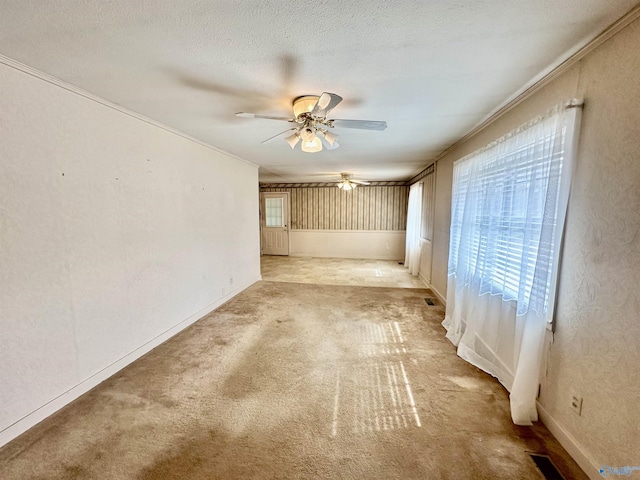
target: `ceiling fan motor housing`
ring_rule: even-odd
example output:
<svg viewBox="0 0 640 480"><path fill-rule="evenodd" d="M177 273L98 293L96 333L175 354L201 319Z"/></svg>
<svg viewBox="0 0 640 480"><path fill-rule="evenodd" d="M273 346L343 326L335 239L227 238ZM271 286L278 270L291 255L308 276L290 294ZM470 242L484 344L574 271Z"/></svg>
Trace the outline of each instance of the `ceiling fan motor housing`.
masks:
<svg viewBox="0 0 640 480"><path fill-rule="evenodd" d="M320 96L309 95L297 97L293 102L293 109L294 115L296 119L300 117L300 115L307 114L311 112L318 101L319 97Z"/></svg>

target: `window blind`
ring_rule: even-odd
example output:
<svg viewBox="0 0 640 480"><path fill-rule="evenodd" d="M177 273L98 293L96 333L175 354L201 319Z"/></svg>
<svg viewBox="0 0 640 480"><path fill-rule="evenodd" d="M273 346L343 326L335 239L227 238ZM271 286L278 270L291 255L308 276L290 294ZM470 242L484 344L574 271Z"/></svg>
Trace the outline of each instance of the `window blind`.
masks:
<svg viewBox="0 0 640 480"><path fill-rule="evenodd" d="M542 227L555 231L557 224L557 206L564 153L565 128L556 128L556 119L550 118L478 153L464 158L455 164L452 198L452 215L449 274L466 272L467 282L480 282L479 294L502 295L505 299L517 301L519 311L528 309L533 297L535 308L545 310L549 307L549 292L552 281L552 268L546 268L543 273L539 268L540 262L552 262L555 235L541 236ZM547 276L543 281L534 282L535 269Z"/></svg>

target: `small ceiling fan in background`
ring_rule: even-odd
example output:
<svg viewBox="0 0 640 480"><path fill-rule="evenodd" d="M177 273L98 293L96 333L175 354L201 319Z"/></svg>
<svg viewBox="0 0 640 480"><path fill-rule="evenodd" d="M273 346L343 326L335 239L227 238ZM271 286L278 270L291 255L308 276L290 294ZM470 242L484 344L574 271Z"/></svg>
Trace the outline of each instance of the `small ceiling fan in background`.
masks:
<svg viewBox="0 0 640 480"><path fill-rule="evenodd" d="M319 96L310 95L298 97L293 101L293 108L294 118L271 116L242 112L236 113L236 116L244 118L254 118L285 121L298 124L297 125L260 143L265 143L288 133L292 133L284 139L293 150L301 140L301 150L308 153L320 152L324 147L330 150L340 147L337 141L338 136L330 131L333 127L339 127L381 131L387 128L386 121L351 120L339 119L327 119L328 113L343 100L340 96L333 93L324 92Z"/></svg>
<svg viewBox="0 0 640 480"><path fill-rule="evenodd" d="M346 173L341 173L342 180L336 185L341 189L345 191L350 191L354 189L359 185L369 185L370 182L350 178L350 175Z"/></svg>

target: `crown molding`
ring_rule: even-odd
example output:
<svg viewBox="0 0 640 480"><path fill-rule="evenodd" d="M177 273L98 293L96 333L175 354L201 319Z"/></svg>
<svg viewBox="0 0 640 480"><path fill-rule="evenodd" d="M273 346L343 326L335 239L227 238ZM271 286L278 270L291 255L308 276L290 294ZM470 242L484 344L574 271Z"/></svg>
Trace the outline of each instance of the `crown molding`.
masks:
<svg viewBox="0 0 640 480"><path fill-rule="evenodd" d="M428 175L435 173L435 162L432 162L432 163L415 175L408 180L406 181L407 185L411 185L417 182Z"/></svg>
<svg viewBox="0 0 640 480"><path fill-rule="evenodd" d="M259 183L259 189L288 188L323 188L328 187L335 188L340 181L336 181L334 182L318 182L296 183ZM408 185L406 181L372 181L365 185L358 185L358 189L377 186L384 186L388 187L395 186L401 186L403 187Z"/></svg>
<svg viewBox="0 0 640 480"><path fill-rule="evenodd" d="M640 18L640 3L596 36L581 46L578 46L576 51L563 60L562 56L536 77L530 85L524 87L505 102L490 113L466 134L434 158L434 163L446 156L449 152L480 132L556 78L594 50L619 33Z"/></svg>
<svg viewBox="0 0 640 480"><path fill-rule="evenodd" d="M238 161L245 163L254 167L259 168L259 166L249 161L225 151L190 135L138 113L125 108L53 76L0 54L0 63L26 74L39 79L104 106L173 134Z"/></svg>

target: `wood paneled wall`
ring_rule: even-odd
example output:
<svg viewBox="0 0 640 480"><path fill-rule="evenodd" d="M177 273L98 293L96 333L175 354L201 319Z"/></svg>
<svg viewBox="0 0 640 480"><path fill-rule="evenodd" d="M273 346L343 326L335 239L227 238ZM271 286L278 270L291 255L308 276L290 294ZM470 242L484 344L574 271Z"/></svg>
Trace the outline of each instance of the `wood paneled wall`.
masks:
<svg viewBox="0 0 640 480"><path fill-rule="evenodd" d="M434 200L435 198L435 170L433 170L424 176L421 180L423 183L422 217L421 233L421 237L426 240L432 241L433 237Z"/></svg>
<svg viewBox="0 0 640 480"><path fill-rule="evenodd" d="M382 185L360 186L352 191L346 192L336 188L335 184L328 186L315 186L307 184L307 186L283 187L275 187L261 186L260 192L289 192L291 204L291 230L339 230L402 231L406 230L406 219L409 187L405 185Z"/></svg>

